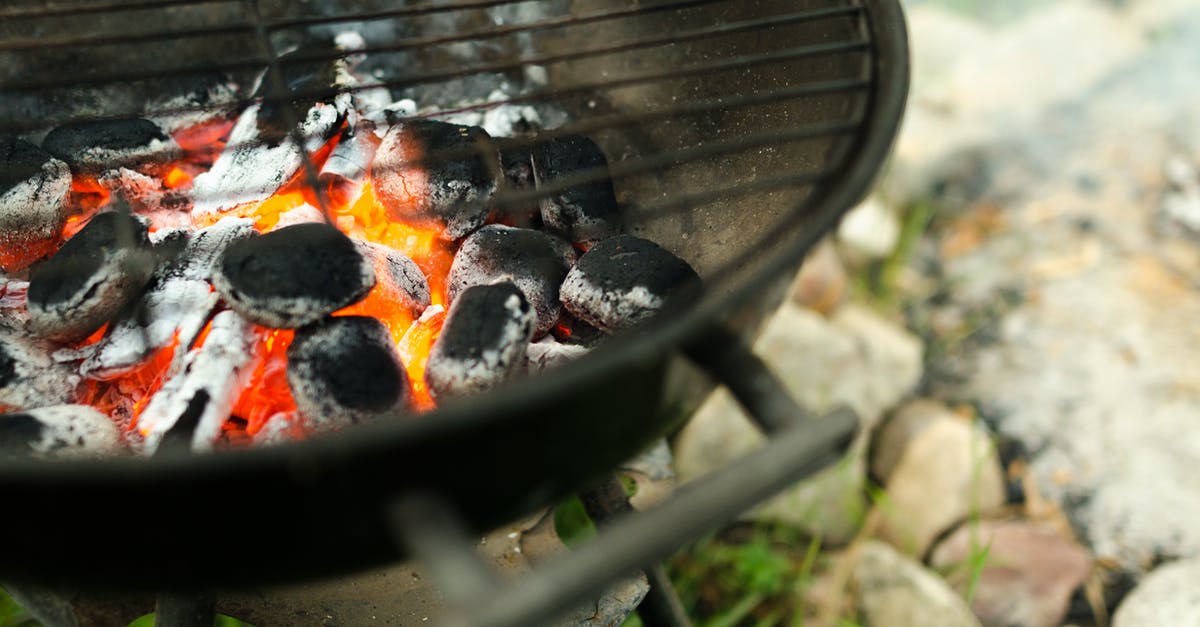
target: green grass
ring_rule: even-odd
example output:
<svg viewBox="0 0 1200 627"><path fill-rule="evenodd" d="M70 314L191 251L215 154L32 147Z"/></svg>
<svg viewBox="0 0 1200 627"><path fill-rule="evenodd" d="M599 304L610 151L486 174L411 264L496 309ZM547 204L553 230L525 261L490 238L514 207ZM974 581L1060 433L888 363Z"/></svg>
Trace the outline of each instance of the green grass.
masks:
<svg viewBox="0 0 1200 627"><path fill-rule="evenodd" d="M40 624L33 619L0 587L0 627L36 627Z"/></svg>

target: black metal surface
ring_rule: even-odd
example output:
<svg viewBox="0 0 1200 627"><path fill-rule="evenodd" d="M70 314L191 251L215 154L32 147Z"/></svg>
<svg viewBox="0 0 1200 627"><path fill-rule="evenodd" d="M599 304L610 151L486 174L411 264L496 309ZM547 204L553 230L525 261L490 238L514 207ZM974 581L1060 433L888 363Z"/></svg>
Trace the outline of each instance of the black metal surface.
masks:
<svg viewBox="0 0 1200 627"><path fill-rule="evenodd" d="M633 231L697 256L710 292L693 306L667 316L639 332L618 337L578 364L443 408L428 416L370 425L295 445L193 458L56 463L0 462L0 496L26 508L20 517L0 517L0 536L39 540L5 547L0 574L42 582L149 588L222 585L328 576L398 559L384 510L395 495L414 492L435 493L474 530L485 529L543 505L593 479L680 423L701 377L677 355L680 347L701 337L717 319L743 320L743 312L769 309L777 295L766 287L796 267L809 247L864 193L890 148L906 95L907 56L902 15L895 0L866 0L847 15L828 16L829 40L763 52L749 48L774 42L750 32L722 33L721 46L698 36L704 27L686 21L720 18L720 12L655 15L631 25L659 33L654 51L635 49L649 67L669 63L676 53L691 58L668 69L616 73L604 82L587 79L594 63L610 63L601 46L561 64L548 57L478 65L484 72L531 63L549 64L551 88L511 99L550 99L578 108L576 120L562 131L591 133L610 153L629 156L612 164L614 182L628 199ZM751 13L791 2L722 3L728 23L747 22ZM674 46L661 33L670 28L698 33L692 44ZM36 121L1 119L0 130L27 129ZM518 613L529 599L514 597L497 606ZM829 71L796 77L795 62ZM712 48L713 57L692 63L699 45ZM451 81L468 70L425 72ZM641 60L619 57L626 71ZM745 107L745 111L720 109L722 102ZM95 77L69 76L78 86ZM569 68L574 79L557 80ZM573 594L591 588L577 582Z"/></svg>

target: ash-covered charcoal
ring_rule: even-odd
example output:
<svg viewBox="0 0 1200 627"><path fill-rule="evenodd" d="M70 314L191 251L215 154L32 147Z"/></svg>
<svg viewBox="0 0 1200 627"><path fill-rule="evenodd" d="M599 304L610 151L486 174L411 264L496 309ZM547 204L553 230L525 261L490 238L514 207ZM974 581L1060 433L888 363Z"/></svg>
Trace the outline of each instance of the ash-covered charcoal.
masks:
<svg viewBox="0 0 1200 627"><path fill-rule="evenodd" d="M335 228L326 224L310 223L291 226L260 236L238 241L227 247L212 281L223 298L237 311L251 321L273 328L295 328L310 324L363 298L377 282L373 265L352 241Z"/></svg>
<svg viewBox="0 0 1200 627"><path fill-rule="evenodd" d="M122 450L120 435L116 425L106 416L88 405L59 405L0 415L0 457L75 458L97 457L115 454Z"/></svg>
<svg viewBox="0 0 1200 627"><path fill-rule="evenodd" d="M162 448L199 451L209 451L221 435L221 430L240 394L262 357L256 347L263 338L263 332L233 311L225 310L214 316L202 346L193 349L179 362L179 366L153 396L138 419L138 430L144 437L142 453L152 455Z"/></svg>
<svg viewBox="0 0 1200 627"><path fill-rule="evenodd" d="M526 352L526 370L531 374L540 372L567 364L584 356L591 351L588 347L577 344L572 344L560 342L552 337L548 336L528 345Z"/></svg>
<svg viewBox="0 0 1200 627"><path fill-rule="evenodd" d="M553 337L561 343L577 345L589 348L593 348L606 338L607 334L594 326L576 317L565 309L552 330Z"/></svg>
<svg viewBox="0 0 1200 627"><path fill-rule="evenodd" d="M65 342L77 342L86 338L114 317L138 295L149 279L154 268L145 225L137 219L125 214L110 212L97 215L49 259L31 272L28 301L31 329L40 337Z"/></svg>
<svg viewBox="0 0 1200 627"><path fill-rule="evenodd" d="M159 266L136 307L115 322L99 342L74 351L59 351L54 358L62 360L82 360L79 373L88 378L107 379L126 373L136 367L154 352L168 346L174 339L182 346L190 346L208 321L219 299L209 283L220 256L231 243L251 237L255 233L252 220L228 217L207 228L192 234L180 233L155 248L177 248L172 260Z"/></svg>
<svg viewBox="0 0 1200 627"><path fill-rule="evenodd" d="M262 98L262 104L256 112L256 121L259 137L270 144L279 144L289 133L288 120L301 118L317 104L334 105L344 112L349 109L353 99L347 91L358 84L351 71L352 60L337 53L350 53L358 44L365 45L361 38L352 43L349 39L307 38L298 47L283 54L276 63L269 66L254 94L254 98ZM286 102L281 102L275 97L281 84L293 98Z"/></svg>
<svg viewBox="0 0 1200 627"><path fill-rule="evenodd" d="M22 336L14 332L0 328L0 407L24 409L54 405L70 402L81 380L66 366L55 362L51 356L53 348L49 343Z"/></svg>
<svg viewBox="0 0 1200 627"><path fill-rule="evenodd" d="M323 146L335 133L343 118L344 110L337 105L317 103L307 113L300 123L300 133L304 138L304 145L299 147L289 140L272 143L260 135L257 116L260 105L252 105L241 115L231 131L227 146L209 171L196 177L191 192L194 203L192 213L194 217L208 219L213 215L222 213L240 205L263 201L293 179L302 166L304 153L313 153Z"/></svg>
<svg viewBox="0 0 1200 627"><path fill-rule="evenodd" d="M105 172L97 178L97 183L112 194L118 194L128 202L131 209L151 221L155 229L183 227L192 223L189 213L191 206L191 199L182 193L164 188L162 180L125 167L120 167Z"/></svg>
<svg viewBox="0 0 1200 627"><path fill-rule="evenodd" d="M652 317L666 305L669 300L699 288L700 278L688 263L650 241L623 234L601 242L584 254L568 275L561 288L562 303L573 315L602 330L611 333L632 327Z"/></svg>
<svg viewBox="0 0 1200 627"><path fill-rule="evenodd" d="M108 170L124 167L146 173L157 173L182 157L182 151L175 141L155 123L145 119L98 120L72 123L55 128L44 139L43 148L56 157L66 162L74 173L96 175Z"/></svg>
<svg viewBox="0 0 1200 627"><path fill-rule="evenodd" d="M377 285L383 289L389 301L405 307L413 316L418 316L432 303L428 280L414 261L403 253L384 245L355 239L355 243L374 266Z"/></svg>
<svg viewBox="0 0 1200 627"><path fill-rule="evenodd" d="M606 177L600 180L580 184L552 193L541 199L541 217L546 228L567 238L573 242L588 247L619 232L619 212L611 179ZM553 185L566 178L607 171L608 161L600 147L587 137L571 135L536 144L532 151L533 172L538 187Z"/></svg>
<svg viewBox="0 0 1200 627"><path fill-rule="evenodd" d="M507 282L471 287L462 292L452 303L442 330L430 353L425 374L426 384L436 400L490 389L524 368L526 351L534 332L536 313L515 284Z"/></svg>
<svg viewBox="0 0 1200 627"><path fill-rule="evenodd" d="M274 230L299 224L312 223L327 223L326 215L319 209L305 202L299 206L281 213L278 220L275 225Z"/></svg>
<svg viewBox="0 0 1200 627"><path fill-rule="evenodd" d="M322 167L318 177L321 185L332 202L337 206L347 206L358 197L367 179L370 167L380 143L380 138L376 135L374 123L361 119L354 126L348 126L343 132L336 146Z"/></svg>
<svg viewBox="0 0 1200 627"><path fill-rule="evenodd" d="M443 236L451 240L459 240L484 224L489 210L487 204L499 185L493 168L499 163L499 157L489 135L481 128L428 120L409 120L391 127L383 139L371 169L371 180L376 194L392 219L399 221L444 224Z"/></svg>
<svg viewBox="0 0 1200 627"><path fill-rule="evenodd" d="M539 231L489 224L466 239L457 253L448 276L448 297L452 303L468 287L511 281L521 290L536 312L535 337L541 337L552 329L561 314L559 288L575 260L575 253L569 243Z"/></svg>
<svg viewBox="0 0 1200 627"><path fill-rule="evenodd" d="M66 200L71 186L71 175L68 166L33 144L11 137L0 137L0 269L8 272L21 270L53 250L66 219Z"/></svg>
<svg viewBox="0 0 1200 627"><path fill-rule="evenodd" d="M298 408L309 425L320 430L335 429L388 416L405 410L408 405L409 385L407 375L397 356L394 343L385 326L374 318L357 316L331 318L297 331L293 342L288 348L287 380Z"/></svg>

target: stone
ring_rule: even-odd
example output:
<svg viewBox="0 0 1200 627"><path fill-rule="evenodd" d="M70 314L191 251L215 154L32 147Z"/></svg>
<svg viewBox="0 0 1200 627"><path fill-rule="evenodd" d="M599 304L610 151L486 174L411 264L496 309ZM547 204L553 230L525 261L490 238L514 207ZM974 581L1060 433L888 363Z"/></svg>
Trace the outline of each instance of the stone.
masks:
<svg viewBox="0 0 1200 627"><path fill-rule="evenodd" d="M837 231L837 238L851 261L869 261L885 258L893 252L899 240L901 229L900 221L895 211L877 198L871 197L848 212L841 221Z"/></svg>
<svg viewBox="0 0 1200 627"><path fill-rule="evenodd" d="M797 304L828 316L844 301L847 290L848 276L833 244L827 239L813 249L804 262L792 286L791 299Z"/></svg>
<svg viewBox="0 0 1200 627"><path fill-rule="evenodd" d="M884 485L883 517L878 536L910 555L923 555L937 536L954 524L970 516L999 507L1006 501L1004 477L994 446L986 432L935 401L917 400L903 407L881 429L876 439L871 465L872 471Z"/></svg>
<svg viewBox="0 0 1200 627"><path fill-rule="evenodd" d="M859 305L846 304L829 321L814 311L786 302L765 329L754 349L774 368L792 395L805 407L818 414L844 404L854 409L868 429L876 423L885 410L913 391L921 375L922 351L920 340ZM750 514L751 518L789 523L821 537L825 543L840 544L851 540L867 508L862 495L866 472L866 441L860 437L842 462L795 486ZM762 444L764 438L725 389L714 392L673 442L681 482L688 482L722 466Z"/></svg>
<svg viewBox="0 0 1200 627"><path fill-rule="evenodd" d="M1128 596L1118 607L1113 617L1113 627L1157 627L1167 625L1200 625L1200 588L1197 584L1200 579L1200 558L1191 558L1164 565L1150 573Z"/></svg>
<svg viewBox="0 0 1200 627"><path fill-rule="evenodd" d="M866 541L859 549L853 573L853 580L858 594L857 603L862 622L866 625L886 627L977 627L981 624L972 614L962 599L938 576L887 545L877 541Z"/></svg>
<svg viewBox="0 0 1200 627"><path fill-rule="evenodd" d="M1013 520L969 522L962 525L932 550L930 564L937 571L950 573L949 578L962 594L967 589L973 555L986 550L971 601L971 608L985 627L1058 627L1066 616L1072 595L1088 579L1093 562L1087 550L1049 527L1030 522Z"/></svg>

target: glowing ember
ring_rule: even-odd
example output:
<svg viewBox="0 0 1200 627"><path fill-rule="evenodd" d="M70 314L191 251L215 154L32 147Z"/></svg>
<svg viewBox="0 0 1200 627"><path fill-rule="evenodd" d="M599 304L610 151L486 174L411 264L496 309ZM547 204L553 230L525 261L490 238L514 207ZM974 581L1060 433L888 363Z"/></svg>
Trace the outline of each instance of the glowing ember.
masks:
<svg viewBox="0 0 1200 627"><path fill-rule="evenodd" d="M232 411L233 415L246 421L245 432L250 435L256 435L271 417L280 413L295 415L296 407L286 380L287 359L286 354L294 336L294 332L290 330L268 330L266 334L266 340L258 347L263 353L263 358L259 366L251 376L249 383L236 402Z"/></svg>
<svg viewBox="0 0 1200 627"><path fill-rule="evenodd" d="M434 305L427 309L418 321L410 327L397 344L397 349L410 381L414 408L419 411L427 411L435 408L435 402L426 386L425 379L426 366L434 343L439 335L446 318L446 311L441 305Z"/></svg>

